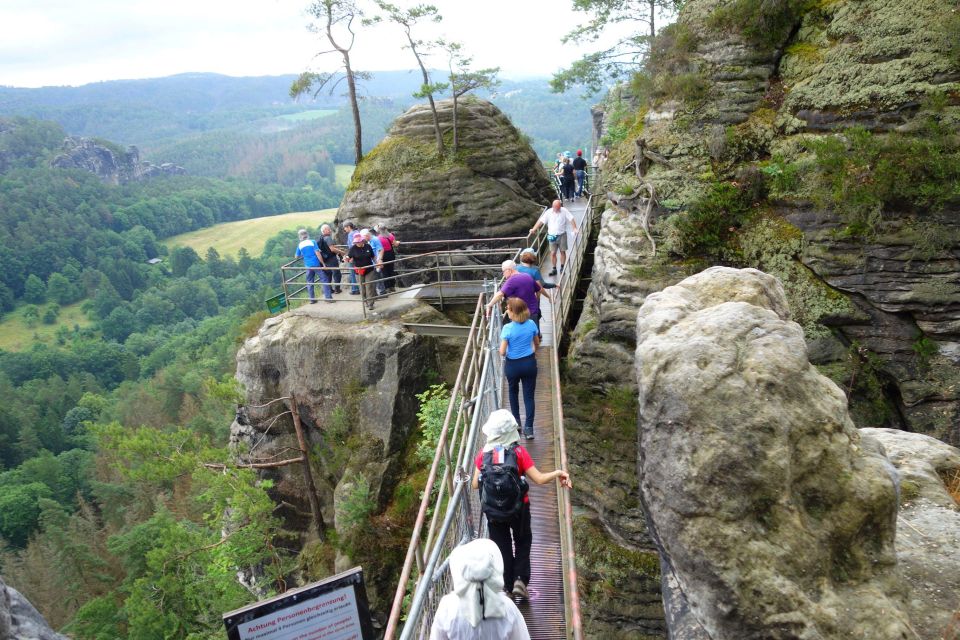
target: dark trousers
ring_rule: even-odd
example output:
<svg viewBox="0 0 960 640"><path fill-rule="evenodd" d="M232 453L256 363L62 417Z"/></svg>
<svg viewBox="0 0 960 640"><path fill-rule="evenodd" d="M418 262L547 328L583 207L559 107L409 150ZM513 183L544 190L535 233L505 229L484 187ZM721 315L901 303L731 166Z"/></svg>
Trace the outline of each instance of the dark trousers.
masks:
<svg viewBox="0 0 960 640"><path fill-rule="evenodd" d="M573 176L564 176L561 178L561 182L563 193L563 197L569 200L573 200L575 193L575 181Z"/></svg>
<svg viewBox="0 0 960 640"><path fill-rule="evenodd" d="M342 275L339 269L340 264L339 259L335 256L327 260L323 260L323 266L337 270L325 271L329 279L335 289L340 289L342 279Z"/></svg>
<svg viewBox="0 0 960 640"><path fill-rule="evenodd" d="M506 590L511 590L516 579L522 580L525 584L529 584L531 570L530 565L530 555L532 543L531 516L529 503L525 503L519 515L511 522L502 523L494 522L489 522L489 538L496 543L503 557L504 571L504 586Z"/></svg>
<svg viewBox="0 0 960 640"><path fill-rule="evenodd" d="M508 393L511 412L519 424L524 424L524 433L533 435L533 429L535 404L534 396L538 371L535 354L522 358L505 360L504 373L508 382ZM519 390L522 383L525 412L525 421L521 423L519 409Z"/></svg>
<svg viewBox="0 0 960 640"><path fill-rule="evenodd" d="M395 277L395 266L393 262L396 258L395 252L392 249L388 251L385 249L383 257L384 264L383 267L382 276L384 280L384 285L387 290L394 290L397 286L397 281Z"/></svg>
<svg viewBox="0 0 960 640"><path fill-rule="evenodd" d="M322 283L324 277L319 269L307 268L306 277L308 298L313 302L315 299L315 288L313 283L319 279Z"/></svg>

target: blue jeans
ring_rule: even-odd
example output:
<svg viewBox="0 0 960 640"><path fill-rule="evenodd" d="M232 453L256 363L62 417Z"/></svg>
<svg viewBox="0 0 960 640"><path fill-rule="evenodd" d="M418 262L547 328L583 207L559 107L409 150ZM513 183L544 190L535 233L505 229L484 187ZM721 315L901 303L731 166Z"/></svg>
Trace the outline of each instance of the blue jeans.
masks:
<svg viewBox="0 0 960 640"><path fill-rule="evenodd" d="M583 190L586 177L586 170L576 170L575 172L577 183L577 187L576 196L581 197L583 193Z"/></svg>
<svg viewBox="0 0 960 640"><path fill-rule="evenodd" d="M311 301L315 301L315 289L313 284L319 277L322 283L322 272L308 267L306 275L307 288L308 296Z"/></svg>
<svg viewBox="0 0 960 640"><path fill-rule="evenodd" d="M524 434L533 434L533 429L535 405L534 396L538 371L535 353L522 358L514 359L506 358L504 366L504 373L508 382L508 393L511 412L519 424L524 424ZM525 421L521 423L519 409L519 390L522 383L525 412Z"/></svg>
<svg viewBox="0 0 960 640"><path fill-rule="evenodd" d="M351 287L351 293L356 294L360 294L360 289L357 283L357 276L355 272L352 268L348 268L349 280Z"/></svg>

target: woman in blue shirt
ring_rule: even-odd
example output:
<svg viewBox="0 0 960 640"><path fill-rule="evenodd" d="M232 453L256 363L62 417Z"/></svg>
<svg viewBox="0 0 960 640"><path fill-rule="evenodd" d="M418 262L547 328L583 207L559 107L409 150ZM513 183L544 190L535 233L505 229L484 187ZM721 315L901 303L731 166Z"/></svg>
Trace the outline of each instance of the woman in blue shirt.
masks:
<svg viewBox="0 0 960 640"><path fill-rule="evenodd" d="M504 373L508 381L509 400L512 413L518 424L523 424L524 437L529 440L534 438L534 395L537 375L536 350L540 343L540 335L536 324L530 318L528 307L522 299L512 296L507 302L507 314L511 321L504 326L501 332L500 354L505 357ZM519 411L519 388L522 383L525 411L525 421L521 423Z"/></svg>

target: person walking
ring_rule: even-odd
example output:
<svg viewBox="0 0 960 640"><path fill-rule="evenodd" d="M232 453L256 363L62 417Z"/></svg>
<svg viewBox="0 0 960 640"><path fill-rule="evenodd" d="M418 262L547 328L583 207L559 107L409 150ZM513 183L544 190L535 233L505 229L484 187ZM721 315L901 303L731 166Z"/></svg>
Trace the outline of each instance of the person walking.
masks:
<svg viewBox="0 0 960 640"><path fill-rule="evenodd" d="M355 224L351 221L344 221L342 228L346 235L346 240L347 252L354 246L356 235L360 233ZM350 292L351 295L360 295L360 290L357 281L357 275L353 269L348 269L348 277L351 285Z"/></svg>
<svg viewBox="0 0 960 640"><path fill-rule="evenodd" d="M532 277L537 281L544 290L539 292L550 300L550 295L545 290L557 287L555 282L545 282L537 264L537 253L534 248L530 247L524 249L521 253L520 262L517 266L517 270L522 273L526 273Z"/></svg>
<svg viewBox="0 0 960 640"><path fill-rule="evenodd" d="M575 234L579 229L572 214L562 204L560 200L554 200L551 207L544 210L540 217L530 231L530 235L534 235L541 226L546 225L547 229L547 238L551 254L552 268L548 275L552 276L557 275L557 254L560 253L560 272L562 273L566 260L567 244L567 224L569 223Z"/></svg>
<svg viewBox="0 0 960 640"><path fill-rule="evenodd" d="M569 157L565 157L561 169L561 175L562 197L567 199L568 201L572 201L575 196L575 173Z"/></svg>
<svg viewBox="0 0 960 640"><path fill-rule="evenodd" d="M524 620L516 604L503 590L503 557L495 542L485 538L480 538L454 548L449 557L449 565L453 586L452 592L445 595L439 602L431 627L430 640L529 640L530 636Z"/></svg>
<svg viewBox="0 0 960 640"><path fill-rule="evenodd" d="M535 323L539 326L539 304L538 293L544 288L528 274L519 272L514 260L506 260L501 265L504 280L500 290L493 295L490 301L486 306L488 312L504 298L519 297L525 302Z"/></svg>
<svg viewBox="0 0 960 640"><path fill-rule="evenodd" d="M302 228L298 232L299 243L295 253L295 258L302 258L306 269L307 292L311 304L316 304L314 283L319 276L321 282L326 282L325 275L320 268L322 264L318 244L310 238L308 232ZM332 301L332 295L329 284L323 284L323 293L325 300Z"/></svg>
<svg viewBox="0 0 960 640"><path fill-rule="evenodd" d="M477 456L471 486L481 491L481 509L487 517L490 537L500 550L503 560L503 582L515 597L527 599L530 579L530 554L532 539L529 496L523 491L524 479L528 479L541 486L558 478L562 487L573 488L569 474L561 469L549 472L541 472L526 449L519 442L518 423L509 411L500 409L492 412L482 427L486 442ZM497 491L497 480L510 479L502 485L514 489L516 503L511 506L496 497L506 497L509 490ZM510 515L504 510L509 506Z"/></svg>
<svg viewBox="0 0 960 640"><path fill-rule="evenodd" d="M364 290L365 301L369 310L373 310L376 294L373 275L375 256L374 250L361 232L353 236L354 242L348 251L346 260L351 263L359 284Z"/></svg>
<svg viewBox="0 0 960 640"><path fill-rule="evenodd" d="M342 292L341 286L342 276L340 270L340 256L344 254L344 251L335 245L332 233L332 227L328 224L323 224L321 228L321 236L318 248L323 266L327 268L321 272L321 278L327 276L327 281L331 281L333 286L333 293L338 294Z"/></svg>
<svg viewBox="0 0 960 640"><path fill-rule="evenodd" d="M504 359L504 374L508 382L508 393L511 412L517 423L521 424L519 406L519 391L522 384L525 415L523 434L528 441L534 439L535 390L538 372L536 357L536 351L540 344L540 332L535 322L531 320L527 305L520 298L512 297L507 300L507 312L510 322L505 324L501 331L499 353Z"/></svg>
<svg viewBox="0 0 960 640"><path fill-rule="evenodd" d="M576 197L578 198L583 196L585 184L587 163L583 156L583 150L578 150L574 159L572 165L576 178Z"/></svg>

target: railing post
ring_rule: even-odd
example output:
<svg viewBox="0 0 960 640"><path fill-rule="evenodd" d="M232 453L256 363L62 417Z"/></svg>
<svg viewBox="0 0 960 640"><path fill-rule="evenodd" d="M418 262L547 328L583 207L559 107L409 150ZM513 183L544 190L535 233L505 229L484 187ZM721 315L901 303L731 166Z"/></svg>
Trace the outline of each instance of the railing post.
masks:
<svg viewBox="0 0 960 640"><path fill-rule="evenodd" d="M440 269L439 260L439 254L435 254L435 267L437 275L438 288L439 298L440 303L439 304L441 310L445 309L444 308L443 288L442 277L442 273Z"/></svg>

